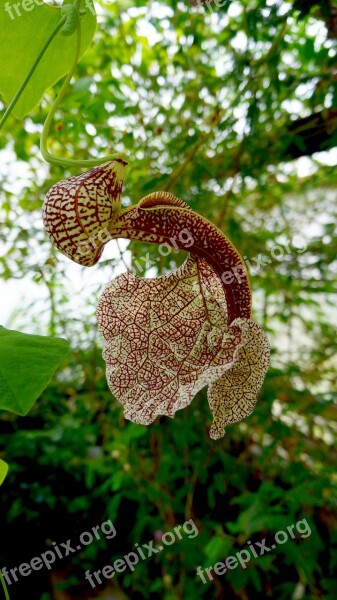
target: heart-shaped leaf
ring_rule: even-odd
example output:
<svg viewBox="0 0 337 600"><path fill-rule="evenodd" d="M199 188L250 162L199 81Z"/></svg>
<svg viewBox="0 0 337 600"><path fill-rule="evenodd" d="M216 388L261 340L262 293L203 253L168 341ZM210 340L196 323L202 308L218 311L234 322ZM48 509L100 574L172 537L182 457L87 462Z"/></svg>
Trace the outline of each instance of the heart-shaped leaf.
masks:
<svg viewBox="0 0 337 600"><path fill-rule="evenodd" d="M208 384L213 384L209 391L209 403L214 416L214 422L210 434L215 439L224 435L224 424L240 420L252 411L269 362L269 346L266 336L257 324L241 317L227 326L226 298L220 279L205 260L190 257L177 271L166 276L150 280L141 279L129 273L121 275L113 280L102 294L97 309L98 326L105 342L103 356L107 364L107 377L110 389L119 402L123 403L125 417L137 423L149 425L159 415L174 416L176 411L187 406L198 391Z"/></svg>
<svg viewBox="0 0 337 600"><path fill-rule="evenodd" d="M7 103L11 101L48 38L52 33L61 17L61 8L50 6L41 1L29 0L18 2L14 0L7 0L0 12L0 92ZM62 77L69 72L75 55L76 43L76 34L66 36L58 32L42 59L13 111L20 119L27 114L37 105L45 91L52 86ZM84 8L86 12L81 19L81 55L85 52L93 38L96 26L96 16L92 0L86 0ZM65 0L64 4L73 4L72 0Z"/></svg>
<svg viewBox="0 0 337 600"><path fill-rule="evenodd" d="M1 486L5 479L8 471L8 467L7 463L0 459L0 486Z"/></svg>
<svg viewBox="0 0 337 600"><path fill-rule="evenodd" d="M22 416L26 415L34 403L48 384L57 367L62 363L69 350L69 343L63 339L32 335L6 329L0 325L0 409L4 409Z"/></svg>

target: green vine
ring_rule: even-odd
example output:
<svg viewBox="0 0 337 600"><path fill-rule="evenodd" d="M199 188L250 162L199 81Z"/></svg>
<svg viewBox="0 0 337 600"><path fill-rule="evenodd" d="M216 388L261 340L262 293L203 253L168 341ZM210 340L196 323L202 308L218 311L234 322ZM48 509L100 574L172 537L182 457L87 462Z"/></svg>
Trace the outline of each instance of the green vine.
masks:
<svg viewBox="0 0 337 600"><path fill-rule="evenodd" d="M0 568L0 580L2 584L3 589L5 596L5 600L10 600L10 598L7 587L2 574L2 573Z"/></svg>
<svg viewBox="0 0 337 600"><path fill-rule="evenodd" d="M40 146L41 154L45 161L53 165L82 168L83 167L94 167L113 160L120 159L125 160L125 157L118 153L95 159L80 160L58 157L52 154L48 150L48 139L51 123L59 106L63 99L69 87L72 78L75 72L80 55L82 34L81 36L81 22L80 17L86 12L80 9L81 0L77 0L72 4L65 5L61 8L57 7L61 12L61 18L45 43L42 48L25 78L6 110L0 122L0 131L7 120L30 80L44 55L57 34L60 32L64 35L68 36L72 35L76 32L77 39L74 59L70 70L65 80L57 97L53 103L45 122L43 128L41 135Z"/></svg>

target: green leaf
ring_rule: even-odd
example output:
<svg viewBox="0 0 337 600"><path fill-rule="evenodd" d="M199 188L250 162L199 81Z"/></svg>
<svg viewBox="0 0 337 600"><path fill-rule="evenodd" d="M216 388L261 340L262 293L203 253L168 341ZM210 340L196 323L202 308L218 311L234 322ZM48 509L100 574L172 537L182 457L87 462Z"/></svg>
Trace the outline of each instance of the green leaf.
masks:
<svg viewBox="0 0 337 600"><path fill-rule="evenodd" d="M7 102L11 101L46 41L53 31L61 17L61 9L43 3L35 4L34 0L19 3L15 0L8 0L0 14L0 29L1 33L0 46L0 92ZM27 114L38 104L45 90L54 85L58 80L69 72L74 58L76 46L76 33L70 36L64 36L60 30L47 50L13 111L21 119ZM81 45L81 55L87 50L94 36L96 25L96 16L92 0L87 0L85 4L86 13L81 19L82 40ZM65 0L64 4L72 3L71 0Z"/></svg>
<svg viewBox="0 0 337 600"><path fill-rule="evenodd" d="M207 558L208 562L214 563L226 557L232 552L233 548L233 541L231 537L226 535L223 533L218 532L208 543L205 548L204 553Z"/></svg>
<svg viewBox="0 0 337 600"><path fill-rule="evenodd" d="M69 343L63 339L32 335L6 329L0 325L0 408L10 411L22 416L26 415L30 409L47 385L56 369L67 355L69 351Z"/></svg>
<svg viewBox="0 0 337 600"><path fill-rule="evenodd" d="M0 486L1 486L6 477L8 471L8 467L7 463L0 459Z"/></svg>

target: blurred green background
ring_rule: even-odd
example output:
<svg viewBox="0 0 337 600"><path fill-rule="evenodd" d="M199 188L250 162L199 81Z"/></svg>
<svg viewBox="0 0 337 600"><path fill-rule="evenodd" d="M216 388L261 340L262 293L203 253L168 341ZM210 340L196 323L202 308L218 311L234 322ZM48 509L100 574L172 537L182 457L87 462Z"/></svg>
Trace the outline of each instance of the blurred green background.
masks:
<svg viewBox="0 0 337 600"><path fill-rule="evenodd" d="M334 2L263 0L226 2L199 7L187 2L96 2L99 24L94 42L79 64L76 77L53 126L51 143L55 152L78 159L104 155L113 150L128 154L130 161L123 197L125 207L153 190L170 190L223 230L249 264L253 290L253 317L267 331L272 347L272 362L254 414L241 423L228 427L224 439L214 442L208 436L211 418L204 389L175 419L161 418L148 428L125 421L107 386L95 316L98 296L111 279L139 262L144 277L168 272L184 261L183 253L161 257L156 246L123 242L109 244L99 265L89 270L72 264L52 247L43 229L40 206L52 184L75 172L44 165L39 154L39 136L47 111L61 84L47 93L40 106L23 121L10 119L0 136L0 305L2 325L21 331L65 337L71 342L71 354L26 418L0 413L0 455L11 467L1 491L0 567L12 568L61 543L111 518L118 534L113 539L96 541L80 551L9 586L11 600L126 599L192 600L201 598L253 600L257 597L290 600L335 599L337 595L336 354L337 74L337 10ZM144 544L192 518L199 530L198 536L182 540L93 590L84 578L85 569L95 571ZM306 518L312 533L305 540L298 535L265 554L204 584L195 572L199 565L205 568L266 537L269 547L276 532ZM148 252L155 264L138 260Z"/></svg>

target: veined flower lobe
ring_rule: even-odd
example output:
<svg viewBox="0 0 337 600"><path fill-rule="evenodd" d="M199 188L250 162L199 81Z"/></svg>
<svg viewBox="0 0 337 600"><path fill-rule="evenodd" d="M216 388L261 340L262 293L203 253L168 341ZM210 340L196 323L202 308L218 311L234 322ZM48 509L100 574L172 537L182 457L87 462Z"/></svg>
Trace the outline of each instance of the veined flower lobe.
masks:
<svg viewBox="0 0 337 600"><path fill-rule="evenodd" d="M251 320L251 290L246 269L241 256L222 232L178 198L166 192L156 192L145 197L138 204L123 211L109 229L111 236L159 244L164 243L184 249L184 239L178 234L183 230L188 231L190 257L175 273L152 280L144 280L129 273L115 278L102 294L97 309L98 325L104 340L103 356L107 364L107 377L110 389L119 402L123 403L125 417L137 423L148 425L159 415L173 416L176 411L187 406L198 391L208 384L208 400L214 418L209 435L216 440L224 435L226 425L240 421L252 412L269 364L269 344L266 336L258 324Z"/></svg>
<svg viewBox="0 0 337 600"><path fill-rule="evenodd" d="M100 298L97 310L98 326L104 341L103 357L107 365L107 380L112 393L123 406L125 417L136 423L150 425L159 414L173 417L176 411L189 405L198 391L208 384L208 401L214 417L210 435L214 439L222 438L226 425L242 420L252 412L269 363L269 347L267 337L258 325L249 319L237 318L228 326L225 295L220 280L206 260L190 257L177 271L155 279L142 279L129 273L118 276L106 288Z"/></svg>
<svg viewBox="0 0 337 600"><path fill-rule="evenodd" d="M111 238L108 234L107 228L113 222L120 211L121 205L120 201L126 162L119 159L94 168L90 171L64 180L54 185L46 196L43 208L43 219L45 228L49 236L58 249L69 258L82 265L91 266L97 263L103 251L104 245Z"/></svg>
<svg viewBox="0 0 337 600"><path fill-rule="evenodd" d="M237 422L249 415L253 410L269 364L269 343L260 326L251 320L251 290L245 265L239 253L222 232L178 198L166 192L156 192L145 197L136 205L120 211L120 199L125 162L117 160L55 185L46 196L43 213L46 229L59 250L79 264L91 266L99 260L106 242L116 237L158 244L164 243L190 252L190 257L175 273L152 280L143 280L128 273L115 278L101 296L97 311L98 325L104 340L103 356L107 364L107 376L110 390L124 406L125 417L135 422L148 425L159 415L173 416L176 411L187 406L198 391L208 384L208 401L214 417L210 435L214 440L223 436L226 424ZM185 238L179 234L183 231L188 232L188 248Z"/></svg>

